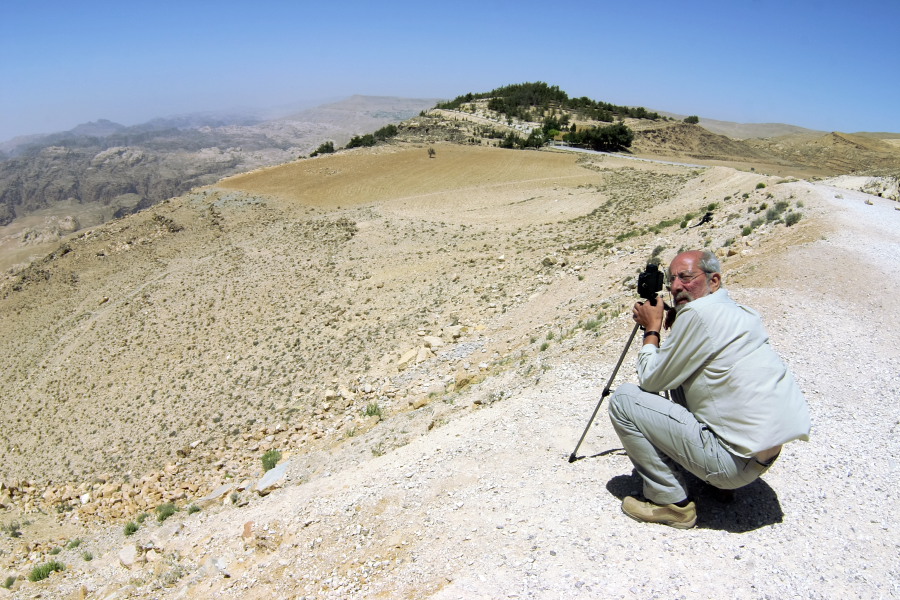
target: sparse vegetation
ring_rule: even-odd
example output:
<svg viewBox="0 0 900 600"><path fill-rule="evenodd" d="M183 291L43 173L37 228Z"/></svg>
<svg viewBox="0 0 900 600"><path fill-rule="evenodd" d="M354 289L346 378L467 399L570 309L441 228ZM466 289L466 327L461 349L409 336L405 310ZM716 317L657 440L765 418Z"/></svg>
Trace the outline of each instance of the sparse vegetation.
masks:
<svg viewBox="0 0 900 600"><path fill-rule="evenodd" d="M135 534L139 529L139 524L134 521L129 521L124 527L124 534L126 537Z"/></svg>
<svg viewBox="0 0 900 600"><path fill-rule="evenodd" d="M326 141L319 146L314 152L310 154L310 157L314 157L323 154L335 153L334 142L332 141Z"/></svg>
<svg viewBox="0 0 900 600"><path fill-rule="evenodd" d="M345 148L349 149L359 147L366 147L373 146L379 142L385 141L397 135L398 129L396 125L391 124L381 128L373 133L360 136L354 136L348 143Z"/></svg>
<svg viewBox="0 0 900 600"><path fill-rule="evenodd" d="M766 222L778 222L782 220L782 216L785 211L789 205L786 201L779 201L772 207L767 210L766 215Z"/></svg>
<svg viewBox="0 0 900 600"><path fill-rule="evenodd" d="M377 402L369 402L366 407L363 414L368 417L374 416L380 418L382 417L382 410L380 406Z"/></svg>
<svg viewBox="0 0 900 600"><path fill-rule="evenodd" d="M802 213L794 211L791 211L784 215L784 222L787 227L793 226L800 221L802 217Z"/></svg>
<svg viewBox="0 0 900 600"><path fill-rule="evenodd" d="M263 470L265 472L269 471L276 466L281 459L282 455L281 452L275 449L270 449L264 453L261 459Z"/></svg>
<svg viewBox="0 0 900 600"><path fill-rule="evenodd" d="M14 521L4 525L0 528L4 532L11 538L17 538L22 536L21 525L18 521Z"/></svg>
<svg viewBox="0 0 900 600"><path fill-rule="evenodd" d="M65 566L61 563L57 561L51 561L46 563L36 566L31 570L28 576L29 581L34 582L43 580L49 577L51 573L65 570Z"/></svg>
<svg viewBox="0 0 900 600"><path fill-rule="evenodd" d="M175 514L178 510L176 506L173 502L167 502L160 505L156 507L157 519L158 522L162 522Z"/></svg>

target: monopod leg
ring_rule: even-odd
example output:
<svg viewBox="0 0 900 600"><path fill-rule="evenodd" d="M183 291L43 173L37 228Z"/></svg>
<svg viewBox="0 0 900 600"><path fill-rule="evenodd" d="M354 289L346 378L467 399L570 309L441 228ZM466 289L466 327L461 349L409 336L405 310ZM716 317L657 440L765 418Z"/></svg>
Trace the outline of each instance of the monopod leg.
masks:
<svg viewBox="0 0 900 600"><path fill-rule="evenodd" d="M569 458L567 462L571 463L577 460L577 452L591 426L594 419L603 401L610 393L612 383L615 378L620 367L627 353L640 326L636 324L627 342L611 375L591 416L589 421L576 446Z"/></svg>

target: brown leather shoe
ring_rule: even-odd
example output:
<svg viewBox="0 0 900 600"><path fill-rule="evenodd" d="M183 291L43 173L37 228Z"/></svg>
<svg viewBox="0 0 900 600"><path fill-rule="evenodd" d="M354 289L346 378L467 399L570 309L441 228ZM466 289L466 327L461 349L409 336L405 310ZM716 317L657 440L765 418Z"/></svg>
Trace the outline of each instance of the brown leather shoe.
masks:
<svg viewBox="0 0 900 600"><path fill-rule="evenodd" d="M674 504L660 505L633 497L628 495L622 502L622 509L624 513L636 521L662 524L681 529L690 529L696 524L697 516L695 503L691 501L684 508Z"/></svg>

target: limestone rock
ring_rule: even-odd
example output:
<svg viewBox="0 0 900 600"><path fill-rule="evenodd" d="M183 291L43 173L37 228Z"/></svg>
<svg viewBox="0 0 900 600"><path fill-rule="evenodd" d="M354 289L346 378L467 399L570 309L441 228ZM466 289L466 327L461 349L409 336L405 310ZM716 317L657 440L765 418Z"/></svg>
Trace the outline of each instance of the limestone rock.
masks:
<svg viewBox="0 0 900 600"><path fill-rule="evenodd" d="M425 361L429 359L434 357L434 355L429 348L423 346L417 350L416 359L417 364Z"/></svg>
<svg viewBox="0 0 900 600"><path fill-rule="evenodd" d="M231 576L228 570L228 562L224 558L218 557L211 557L208 562L208 572L212 573L216 573L226 578L230 578Z"/></svg>
<svg viewBox="0 0 900 600"><path fill-rule="evenodd" d="M128 544L121 549L118 554L119 561L122 566L129 569L133 567L138 562L139 555L137 546L133 544Z"/></svg>
<svg viewBox="0 0 900 600"><path fill-rule="evenodd" d="M283 462L265 473L265 474L253 488L260 496L266 495L283 484L285 478L288 462Z"/></svg>
<svg viewBox="0 0 900 600"><path fill-rule="evenodd" d="M184 526L184 522L172 520L167 522L152 533L150 537L150 542L153 548L162 549L170 540L181 532Z"/></svg>
<svg viewBox="0 0 900 600"><path fill-rule="evenodd" d="M459 325L452 325L443 328L443 334L455 340L461 337L463 329L463 326Z"/></svg>
<svg viewBox="0 0 900 600"><path fill-rule="evenodd" d="M235 489L235 483L227 483L220 486L208 494L197 500L196 503L200 508L207 508L212 505L218 503L223 498L227 496L231 491Z"/></svg>
<svg viewBox="0 0 900 600"><path fill-rule="evenodd" d="M442 347L444 344L443 340L439 337L435 336L424 336L423 341L426 348L430 348L432 349Z"/></svg>
<svg viewBox="0 0 900 600"><path fill-rule="evenodd" d="M397 368L401 371L405 369L416 360L418 352L417 347L412 349L408 350L402 354L397 362Z"/></svg>

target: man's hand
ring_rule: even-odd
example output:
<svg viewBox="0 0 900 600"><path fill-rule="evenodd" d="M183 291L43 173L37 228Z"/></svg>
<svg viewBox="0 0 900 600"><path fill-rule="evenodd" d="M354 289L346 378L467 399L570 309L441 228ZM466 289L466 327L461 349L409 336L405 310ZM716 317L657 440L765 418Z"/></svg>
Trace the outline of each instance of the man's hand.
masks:
<svg viewBox="0 0 900 600"><path fill-rule="evenodd" d="M647 331L661 331L663 326L665 312L667 307L661 298L657 298L654 304L648 301L636 303L633 308L633 317L636 322Z"/></svg>
<svg viewBox="0 0 900 600"><path fill-rule="evenodd" d="M665 310L666 312L664 328L667 330L671 329L674 323L675 319L677 315L675 308L665 304Z"/></svg>

